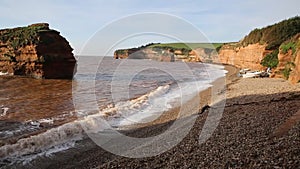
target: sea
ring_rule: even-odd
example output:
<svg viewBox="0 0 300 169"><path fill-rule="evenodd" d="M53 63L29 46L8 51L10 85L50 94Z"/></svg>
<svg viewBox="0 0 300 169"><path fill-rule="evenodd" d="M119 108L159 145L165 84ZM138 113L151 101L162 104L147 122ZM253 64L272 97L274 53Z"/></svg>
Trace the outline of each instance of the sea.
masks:
<svg viewBox="0 0 300 169"><path fill-rule="evenodd" d="M136 123L146 123L159 117L162 113L179 106L190 100L200 92L210 87L212 82L226 74L223 66L214 64L177 62L161 62L152 60L132 59L113 59L113 57L77 56L77 69L72 80L42 79L36 79L18 76L12 76L1 72L0 81L0 166L9 168L16 165L20 166L29 164L39 157L47 158L61 152L77 146L78 141L83 139L86 131L82 128L93 128L97 131L105 130L105 126L97 125L89 117L99 117L106 120L110 126L118 130L128 129Z"/></svg>

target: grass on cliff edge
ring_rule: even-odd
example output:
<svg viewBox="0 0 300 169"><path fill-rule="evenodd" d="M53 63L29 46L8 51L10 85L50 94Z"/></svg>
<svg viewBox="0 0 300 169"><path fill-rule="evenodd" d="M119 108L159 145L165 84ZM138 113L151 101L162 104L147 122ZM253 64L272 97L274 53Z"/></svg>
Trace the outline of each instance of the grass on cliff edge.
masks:
<svg viewBox="0 0 300 169"><path fill-rule="evenodd" d="M161 44L156 44L149 46L152 47L169 47L175 49L186 49L188 50L200 48L215 49L221 48L220 47L224 44L222 43L165 43Z"/></svg>
<svg viewBox="0 0 300 169"><path fill-rule="evenodd" d="M277 49L283 42L289 39L300 32L300 16L296 16L289 19L284 20L275 24L259 29L255 29L248 34L242 41L243 46L246 46L250 44L254 44L256 43L263 44L267 44L267 45L266 49L271 50Z"/></svg>

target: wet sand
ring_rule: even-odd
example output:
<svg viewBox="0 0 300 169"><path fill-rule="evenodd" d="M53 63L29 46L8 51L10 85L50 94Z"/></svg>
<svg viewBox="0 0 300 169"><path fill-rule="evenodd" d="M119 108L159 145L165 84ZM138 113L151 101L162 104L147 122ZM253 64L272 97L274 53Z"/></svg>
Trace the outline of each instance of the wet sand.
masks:
<svg viewBox="0 0 300 169"><path fill-rule="evenodd" d="M87 138L79 142L77 146L64 152L60 152L51 157L43 158L39 158L29 165L21 167L26 168L132 168L296 168L300 166L300 126L298 113L300 105L300 84L292 85L281 79L236 79L237 70L233 67L227 65L226 68L229 72L226 79L227 87L226 91L226 102L224 112L217 128L209 139L202 144L199 144L199 136L209 112L209 106L201 112L201 106L198 110L199 114L193 127L185 138L177 145L171 149L159 155L145 158L130 158L118 156L110 153L104 150ZM159 134L167 129L173 122L172 120L177 117L178 109L174 108L157 120L150 124L139 126L141 128L123 132L127 135L137 137L147 137ZM200 93L202 107L207 104L211 106L210 99L212 88ZM216 85L223 82L221 78L221 82L215 81ZM185 106L189 107L188 102ZM293 121L292 125L288 122Z"/></svg>

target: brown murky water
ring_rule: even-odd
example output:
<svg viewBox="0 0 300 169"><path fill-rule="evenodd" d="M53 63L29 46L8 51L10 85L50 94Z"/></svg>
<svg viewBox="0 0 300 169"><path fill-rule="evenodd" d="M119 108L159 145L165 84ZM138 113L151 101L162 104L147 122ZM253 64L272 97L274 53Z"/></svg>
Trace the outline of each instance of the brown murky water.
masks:
<svg viewBox="0 0 300 169"><path fill-rule="evenodd" d="M48 80L42 79L42 80L26 78L18 77L1 77L0 80L0 93L1 105L4 107L8 107L7 116L1 117L1 120L13 119L19 122L24 122L30 120L37 120L43 118L48 118L61 115L65 113L73 111L72 94L72 80Z"/></svg>
<svg viewBox="0 0 300 169"><path fill-rule="evenodd" d="M47 129L76 119L74 112L74 108L72 100L72 80L42 80L19 77L14 77L8 76L6 77L0 77L0 105L2 109L2 114L0 117L0 129L1 143L2 145L8 142L14 142L18 139L40 132Z"/></svg>

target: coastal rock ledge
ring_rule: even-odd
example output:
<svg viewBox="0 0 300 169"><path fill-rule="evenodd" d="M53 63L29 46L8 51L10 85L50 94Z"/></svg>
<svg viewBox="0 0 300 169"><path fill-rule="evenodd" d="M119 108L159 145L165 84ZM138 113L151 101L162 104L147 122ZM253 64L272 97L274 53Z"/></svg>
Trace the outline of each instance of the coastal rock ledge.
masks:
<svg viewBox="0 0 300 169"><path fill-rule="evenodd" d="M40 23L34 24L25 27L21 27L9 29L4 29L0 30L0 72L3 74L19 75L37 78L58 79L72 79L76 62L76 61L72 52L73 50L66 39L61 36L59 32L55 30L49 29L49 24L45 23Z"/></svg>

